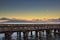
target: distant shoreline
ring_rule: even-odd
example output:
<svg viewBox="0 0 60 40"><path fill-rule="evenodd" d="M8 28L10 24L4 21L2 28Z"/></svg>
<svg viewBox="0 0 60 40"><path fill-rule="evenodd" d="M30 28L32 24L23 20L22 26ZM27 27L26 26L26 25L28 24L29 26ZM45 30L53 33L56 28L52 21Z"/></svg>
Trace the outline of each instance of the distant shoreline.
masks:
<svg viewBox="0 0 60 40"><path fill-rule="evenodd" d="M60 24L60 22L47 22L35 23L21 23L15 22L17 23L12 22L10 23L0 23L1 24Z"/></svg>

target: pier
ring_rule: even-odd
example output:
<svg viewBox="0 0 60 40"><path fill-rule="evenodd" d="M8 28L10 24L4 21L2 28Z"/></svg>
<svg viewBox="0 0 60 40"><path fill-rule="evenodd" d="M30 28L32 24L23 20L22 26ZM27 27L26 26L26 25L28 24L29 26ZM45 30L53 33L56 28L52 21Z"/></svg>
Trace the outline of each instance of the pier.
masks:
<svg viewBox="0 0 60 40"><path fill-rule="evenodd" d="M58 30L58 35L60 35L60 24L0 24L0 33L4 33L5 35L6 40L11 40L11 35L15 32L17 32L17 35L20 39L21 35L21 32L23 32L23 37L27 40L29 32L31 32L31 38L32 36L32 31L35 31L35 37L39 37L40 39L41 35L41 31L43 31L43 33L45 29L46 33L46 36L51 36L51 32L53 32L50 30L54 30L54 35L56 35L56 33L57 35L56 30Z"/></svg>

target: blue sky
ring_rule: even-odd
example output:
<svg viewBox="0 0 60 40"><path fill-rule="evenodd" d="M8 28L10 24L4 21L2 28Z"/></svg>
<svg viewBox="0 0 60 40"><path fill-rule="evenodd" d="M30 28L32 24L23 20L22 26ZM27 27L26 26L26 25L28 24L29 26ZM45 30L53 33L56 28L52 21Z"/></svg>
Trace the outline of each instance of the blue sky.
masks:
<svg viewBox="0 0 60 40"><path fill-rule="evenodd" d="M52 18L59 18L60 16L60 0L0 0L0 17L6 17L11 18L24 19L30 20L31 19L42 19L47 18L45 19Z"/></svg>

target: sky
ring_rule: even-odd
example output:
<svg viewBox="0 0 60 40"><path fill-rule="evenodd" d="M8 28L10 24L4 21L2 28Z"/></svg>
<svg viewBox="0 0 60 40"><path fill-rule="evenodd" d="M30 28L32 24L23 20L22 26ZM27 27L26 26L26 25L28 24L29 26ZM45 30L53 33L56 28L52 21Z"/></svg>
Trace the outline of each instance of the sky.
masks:
<svg viewBox="0 0 60 40"><path fill-rule="evenodd" d="M29 20L36 19L40 19L44 20L47 19L51 19L60 18L60 0L0 0L0 18L3 17L11 18L22 19Z"/></svg>

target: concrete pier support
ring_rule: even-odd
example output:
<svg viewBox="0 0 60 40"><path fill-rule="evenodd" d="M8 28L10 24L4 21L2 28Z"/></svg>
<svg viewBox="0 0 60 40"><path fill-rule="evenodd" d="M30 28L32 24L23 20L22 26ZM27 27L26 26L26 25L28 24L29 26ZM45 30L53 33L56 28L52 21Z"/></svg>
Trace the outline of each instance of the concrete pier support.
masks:
<svg viewBox="0 0 60 40"><path fill-rule="evenodd" d="M41 31L39 31L39 38L41 38Z"/></svg>
<svg viewBox="0 0 60 40"><path fill-rule="evenodd" d="M50 30L46 30L46 34L47 38L49 36L51 36L51 34Z"/></svg>
<svg viewBox="0 0 60 40"><path fill-rule="evenodd" d="M28 37L28 33L30 32L23 32L23 34L24 38Z"/></svg>
<svg viewBox="0 0 60 40"><path fill-rule="evenodd" d="M38 37L38 31L35 31L35 35L37 36L34 37Z"/></svg>
<svg viewBox="0 0 60 40"><path fill-rule="evenodd" d="M19 34L17 31L17 37L18 39L18 34Z"/></svg>
<svg viewBox="0 0 60 40"><path fill-rule="evenodd" d="M21 32L19 32L19 38L21 38Z"/></svg>
<svg viewBox="0 0 60 40"><path fill-rule="evenodd" d="M6 33L5 34L5 40L11 40L11 37L12 33L8 32Z"/></svg>
<svg viewBox="0 0 60 40"><path fill-rule="evenodd" d="M17 38L21 38L21 32L17 32Z"/></svg>
<svg viewBox="0 0 60 40"><path fill-rule="evenodd" d="M31 32L31 38L33 35L31 30Z"/></svg>
<svg viewBox="0 0 60 40"><path fill-rule="evenodd" d="M28 33L30 32L23 32L24 40L28 40Z"/></svg>
<svg viewBox="0 0 60 40"><path fill-rule="evenodd" d="M58 29L58 34L60 37L60 29Z"/></svg>
<svg viewBox="0 0 60 40"><path fill-rule="evenodd" d="M54 29L54 36L56 36L56 29Z"/></svg>
<svg viewBox="0 0 60 40"><path fill-rule="evenodd" d="M21 40L21 32L17 32L17 40Z"/></svg>
<svg viewBox="0 0 60 40"><path fill-rule="evenodd" d="M42 30L43 34L44 37L44 30Z"/></svg>

